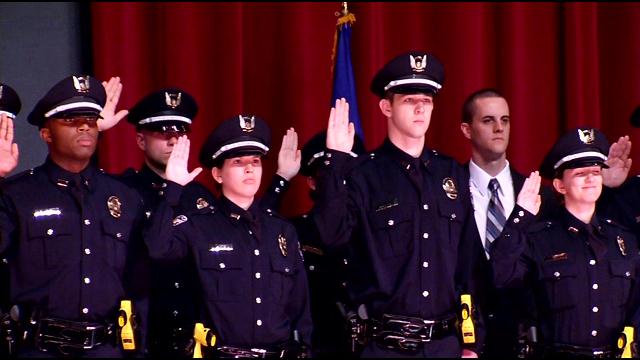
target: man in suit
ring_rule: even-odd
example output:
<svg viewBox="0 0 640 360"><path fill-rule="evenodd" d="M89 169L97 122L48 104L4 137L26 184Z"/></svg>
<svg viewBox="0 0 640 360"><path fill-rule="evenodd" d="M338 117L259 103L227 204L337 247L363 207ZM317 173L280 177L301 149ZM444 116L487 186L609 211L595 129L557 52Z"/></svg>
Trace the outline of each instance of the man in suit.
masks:
<svg viewBox="0 0 640 360"><path fill-rule="evenodd" d="M513 169L506 157L510 133L510 115L508 103L502 94L496 89L484 88L469 95L463 104L461 130L464 136L471 141L472 149L471 159L467 165L469 176L469 184L477 229L467 236L478 238L475 245L469 252L477 257L475 272L485 274L483 285L479 287L476 302L483 313L487 331L486 345L482 355L492 358L516 357L521 349L517 347L519 337L523 336L529 325L525 318L533 311L528 303L528 297L520 290L496 290L493 283L491 267L489 261L489 249L514 207L516 197L523 185L525 177ZM543 195L548 214L555 203L552 193L547 189L543 189ZM497 203L501 211L498 215L494 215L489 210L493 201ZM497 198L492 198L494 187Z"/></svg>

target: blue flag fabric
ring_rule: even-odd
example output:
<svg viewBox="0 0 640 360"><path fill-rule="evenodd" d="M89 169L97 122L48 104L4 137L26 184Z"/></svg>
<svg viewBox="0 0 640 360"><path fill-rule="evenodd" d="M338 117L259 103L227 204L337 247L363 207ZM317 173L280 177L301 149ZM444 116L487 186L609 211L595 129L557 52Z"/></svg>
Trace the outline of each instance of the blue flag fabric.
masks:
<svg viewBox="0 0 640 360"><path fill-rule="evenodd" d="M356 134L364 140L364 135L361 124L356 95L356 88L351 58L351 37L352 23L355 19L352 13L345 17L341 18L338 22L337 33L333 79L333 88L331 106L335 106L336 99L345 98L349 104L349 120L354 123Z"/></svg>

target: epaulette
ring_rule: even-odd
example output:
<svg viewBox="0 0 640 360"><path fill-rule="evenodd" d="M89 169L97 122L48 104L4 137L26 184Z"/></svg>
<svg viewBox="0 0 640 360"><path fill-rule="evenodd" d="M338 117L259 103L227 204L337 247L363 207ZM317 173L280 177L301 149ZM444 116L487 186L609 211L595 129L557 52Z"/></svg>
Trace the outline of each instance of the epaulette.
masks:
<svg viewBox="0 0 640 360"><path fill-rule="evenodd" d="M603 218L601 222L604 225L608 225L612 227L619 228L623 230L631 232L632 230L626 226L610 218Z"/></svg>
<svg viewBox="0 0 640 360"><path fill-rule="evenodd" d="M201 197L199 197L193 203L188 205L188 209L194 213L199 214L213 213L217 210L216 209L214 205L209 203L205 198Z"/></svg>
<svg viewBox="0 0 640 360"><path fill-rule="evenodd" d="M270 208L266 208L265 210L264 208L264 212L271 217L277 218L283 220L288 220L287 218L282 215L278 212Z"/></svg>
<svg viewBox="0 0 640 360"><path fill-rule="evenodd" d="M4 179L3 182L5 184L9 184L31 176L35 174L36 173L36 169L34 168L30 168L32 169L25 170L21 172L14 175L12 175Z"/></svg>
<svg viewBox="0 0 640 360"><path fill-rule="evenodd" d="M547 221L543 221L537 222L527 227L526 232L529 233L534 233L542 231L546 229L549 229L555 225L554 221L548 220Z"/></svg>
<svg viewBox="0 0 640 360"><path fill-rule="evenodd" d="M130 177L134 176L138 174L138 172L136 169L132 168L128 168L119 176L126 177Z"/></svg>

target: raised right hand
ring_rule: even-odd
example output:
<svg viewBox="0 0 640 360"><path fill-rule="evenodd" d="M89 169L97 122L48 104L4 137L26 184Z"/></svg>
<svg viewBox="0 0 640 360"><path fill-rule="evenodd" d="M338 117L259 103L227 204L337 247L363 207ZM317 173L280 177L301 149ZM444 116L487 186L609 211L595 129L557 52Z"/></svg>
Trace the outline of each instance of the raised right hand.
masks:
<svg viewBox="0 0 640 360"><path fill-rule="evenodd" d="M353 123L349 121L349 105L345 98L336 99L335 107L331 108L327 129L326 147L329 149L348 153L352 149L354 142L355 128Z"/></svg>
<svg viewBox="0 0 640 360"><path fill-rule="evenodd" d="M183 186L190 182L203 170L199 167L190 172L188 170L188 162L190 147L190 141L186 135L178 137L178 140L174 146L171 154L168 160L165 173L167 179Z"/></svg>
<svg viewBox="0 0 640 360"><path fill-rule="evenodd" d="M538 171L533 171L530 175L525 181L521 190L518 195L516 203L520 206L534 215L538 214L541 204L541 198L539 194L540 187L541 183L541 178Z"/></svg>
<svg viewBox="0 0 640 360"><path fill-rule="evenodd" d="M5 114L1 114L0 117L0 176L5 177L17 167L19 155L18 145L13 142L14 134L14 127L12 119Z"/></svg>

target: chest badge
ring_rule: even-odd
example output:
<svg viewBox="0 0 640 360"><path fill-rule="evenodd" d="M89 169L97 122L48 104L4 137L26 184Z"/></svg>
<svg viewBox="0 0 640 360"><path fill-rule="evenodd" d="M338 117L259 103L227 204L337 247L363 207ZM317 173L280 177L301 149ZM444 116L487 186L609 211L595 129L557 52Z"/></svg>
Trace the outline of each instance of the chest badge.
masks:
<svg viewBox="0 0 640 360"><path fill-rule="evenodd" d="M279 235L278 236L278 244L281 254L285 257L286 257L288 253L287 249L287 245L286 238L281 234Z"/></svg>
<svg viewBox="0 0 640 360"><path fill-rule="evenodd" d="M198 198L196 201L196 206L198 210L202 209L209 206L209 203L203 198Z"/></svg>
<svg viewBox="0 0 640 360"><path fill-rule="evenodd" d="M618 235L617 238L617 243L620 251L623 256L627 256L626 247L624 240L621 236Z"/></svg>
<svg viewBox="0 0 640 360"><path fill-rule="evenodd" d="M453 179L449 177L443 179L443 184L442 186L445 192L447 197L453 200L455 200L458 196L458 191L456 187L455 183Z"/></svg>
<svg viewBox="0 0 640 360"><path fill-rule="evenodd" d="M116 196L110 196L107 201L107 205L110 215L115 218L119 218L121 215L121 203L120 199Z"/></svg>

